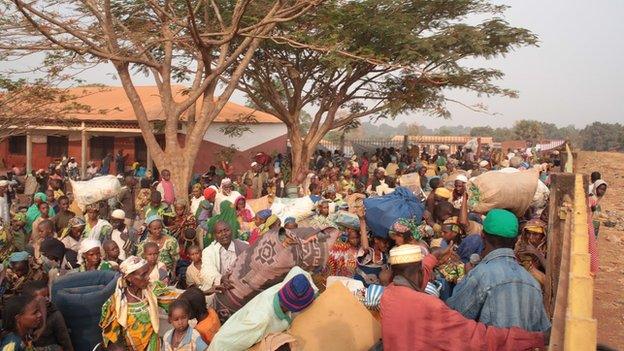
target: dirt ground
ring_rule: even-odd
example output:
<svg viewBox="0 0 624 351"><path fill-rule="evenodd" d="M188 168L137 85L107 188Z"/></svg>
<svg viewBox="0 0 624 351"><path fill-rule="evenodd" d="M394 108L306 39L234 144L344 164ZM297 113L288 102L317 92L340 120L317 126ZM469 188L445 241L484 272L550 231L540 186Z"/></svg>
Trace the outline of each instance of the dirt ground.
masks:
<svg viewBox="0 0 624 351"><path fill-rule="evenodd" d="M607 192L601 204L603 215L601 216L602 222L599 234L599 263L600 267L595 281L594 292L594 314L598 321L598 342L620 350L624 350L624 271L622 267L624 252L624 196L624 154L620 153L592 152L581 152L579 156L578 171L589 175L592 171L600 171L603 178L608 184Z"/></svg>

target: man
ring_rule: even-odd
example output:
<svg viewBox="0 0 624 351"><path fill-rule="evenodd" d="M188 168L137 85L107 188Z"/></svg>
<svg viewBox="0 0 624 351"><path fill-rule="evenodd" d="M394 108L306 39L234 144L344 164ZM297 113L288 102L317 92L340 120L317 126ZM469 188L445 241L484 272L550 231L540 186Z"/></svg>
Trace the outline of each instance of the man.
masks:
<svg viewBox="0 0 624 351"><path fill-rule="evenodd" d="M539 332L529 332L515 327L508 329L493 327L468 319L446 306L442 300L424 292L429 270L436 260L419 245L406 244L393 248L390 252L389 262L392 267L393 279L391 284L386 287L381 298L382 333L383 349L389 351L431 350L523 350L542 347L549 336Z"/></svg>
<svg viewBox="0 0 624 351"><path fill-rule="evenodd" d="M260 198L262 195L262 191L268 180L268 173L264 172L262 166L256 162L251 162L251 170L246 172L243 177L244 184L248 180L250 180L254 199Z"/></svg>
<svg viewBox="0 0 624 351"><path fill-rule="evenodd" d="M215 225L215 240L207 247L202 252L202 264L200 273L202 281L201 289L206 292L218 285L229 286L229 280L221 278L229 275L238 255L239 255L249 247L249 244L241 240L236 239L232 239L232 231L229 225L223 221L218 221Z"/></svg>
<svg viewBox="0 0 624 351"><path fill-rule="evenodd" d="M175 192L173 184L170 179L171 175L169 170L165 169L160 173L162 178L158 185L156 189L162 196L162 201L170 206L174 204L175 200Z"/></svg>
<svg viewBox="0 0 624 351"><path fill-rule="evenodd" d="M125 164L127 156L123 154L123 150L121 148L116 155L115 160L116 170L117 174L124 174L125 172Z"/></svg>
<svg viewBox="0 0 624 351"><path fill-rule="evenodd" d="M463 279L455 288L451 297L447 301L448 305L468 318L493 326L503 328L518 327L531 331L547 331L550 327L550 322L544 308L541 289L539 284L515 259L514 248L518 232L518 221L515 215L507 210L499 209L489 211L483 223L483 230L485 245L482 255L482 261L473 269Z"/></svg>
<svg viewBox="0 0 624 351"><path fill-rule="evenodd" d="M291 313L302 311L312 303L318 290L312 281L310 274L304 271L299 267L293 267L287 275L284 281L269 288L260 293L229 318L221 327L210 343L209 351L223 350L234 351L242 351L248 349L260 341L269 334L282 332L288 329L292 321Z"/></svg>
<svg viewBox="0 0 624 351"><path fill-rule="evenodd" d="M132 176L125 176L124 185L118 195L118 200L125 215L125 225L132 228L134 220L136 216L135 211L135 200L136 196L135 193L136 179Z"/></svg>
<svg viewBox="0 0 624 351"><path fill-rule="evenodd" d="M57 179L50 179L49 184L48 190L52 190L53 192L54 198L59 199L60 197L65 195L61 188L61 181Z"/></svg>
<svg viewBox="0 0 624 351"><path fill-rule="evenodd" d="M0 220L2 220L2 225L7 227L10 226L10 217L8 199L8 193L7 193L9 182L8 180L0 180Z"/></svg>
<svg viewBox="0 0 624 351"><path fill-rule="evenodd" d="M58 198L58 202L59 212L52 219L56 232L59 233L67 227L68 223L71 218L75 217L75 213L69 210L69 198L64 195Z"/></svg>
<svg viewBox="0 0 624 351"><path fill-rule="evenodd" d="M101 174L104 175L108 175L110 171L110 164L112 160L113 155L110 152L106 154L106 155L102 160L102 165L100 171Z"/></svg>
<svg viewBox="0 0 624 351"><path fill-rule="evenodd" d="M126 224L127 216L123 209L117 209L112 212L110 223L113 229L111 234L111 238L118 246L120 250L119 259L123 261L127 257L131 255L134 248L134 242L136 239L136 231L131 227Z"/></svg>

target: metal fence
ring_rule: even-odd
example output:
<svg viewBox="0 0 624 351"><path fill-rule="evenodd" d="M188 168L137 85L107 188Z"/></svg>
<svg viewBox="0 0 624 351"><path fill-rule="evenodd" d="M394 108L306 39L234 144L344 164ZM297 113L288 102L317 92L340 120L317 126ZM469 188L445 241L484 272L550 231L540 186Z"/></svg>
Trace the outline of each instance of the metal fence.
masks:
<svg viewBox="0 0 624 351"><path fill-rule="evenodd" d="M350 156L354 154L360 155L366 152L369 154L374 154L377 148L388 148L392 147L399 149L403 147L403 141L394 141L386 139L353 139L349 140L345 140L344 143L322 140L319 145L319 148L331 151L340 150L344 152L346 156Z"/></svg>

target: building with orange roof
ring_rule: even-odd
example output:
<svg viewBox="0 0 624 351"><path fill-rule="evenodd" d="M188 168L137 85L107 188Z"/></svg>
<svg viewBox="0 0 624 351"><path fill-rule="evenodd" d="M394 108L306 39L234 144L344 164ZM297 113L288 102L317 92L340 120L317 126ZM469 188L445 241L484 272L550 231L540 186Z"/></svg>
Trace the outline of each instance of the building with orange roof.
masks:
<svg viewBox="0 0 624 351"><path fill-rule="evenodd" d="M0 142L0 155L6 167L24 167L28 172L32 169L47 168L49 164L63 157L75 157L79 165L86 165L86 161L100 162L108 152L116 154L119 149L128 155L127 166L136 161L150 169L153 163L150 158L132 107L122 87L90 86L70 89L70 93L76 96L75 103L85 106L79 113L73 113L61 120L47 120L29 128L27 132L9 137ZM252 159L258 152L273 153L285 153L287 145L287 128L278 118L270 114L231 102L228 102L220 113L211 124L206 133L195 163L194 172L198 173L206 171L210 165L218 165L222 154L233 146L236 150L231 157L236 173L247 170ZM153 86L140 86L136 87L149 119L158 131L159 121L165 120L157 87ZM243 133L239 137L226 135L224 128L236 124ZM185 92L184 86L175 86L174 99L182 99ZM185 137L184 125L181 123L178 136L182 143ZM157 140L164 142L164 135L157 135ZM121 173L113 167L112 173Z"/></svg>

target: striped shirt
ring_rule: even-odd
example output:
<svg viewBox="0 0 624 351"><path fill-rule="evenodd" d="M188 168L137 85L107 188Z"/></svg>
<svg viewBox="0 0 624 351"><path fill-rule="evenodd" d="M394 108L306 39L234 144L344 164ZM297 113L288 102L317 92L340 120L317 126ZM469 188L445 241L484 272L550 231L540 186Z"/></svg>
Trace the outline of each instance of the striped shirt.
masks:
<svg viewBox="0 0 624 351"><path fill-rule="evenodd" d="M541 289L539 283L521 266L517 263L513 249L501 248L490 252L455 288L452 295L447 301L448 306L462 314L467 318L489 325L504 328L519 327L529 331L545 331L551 327L550 322L544 308Z"/></svg>

